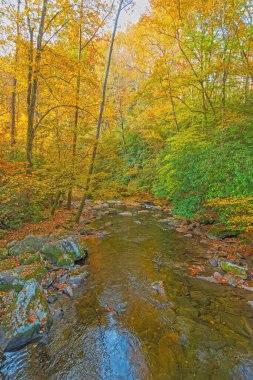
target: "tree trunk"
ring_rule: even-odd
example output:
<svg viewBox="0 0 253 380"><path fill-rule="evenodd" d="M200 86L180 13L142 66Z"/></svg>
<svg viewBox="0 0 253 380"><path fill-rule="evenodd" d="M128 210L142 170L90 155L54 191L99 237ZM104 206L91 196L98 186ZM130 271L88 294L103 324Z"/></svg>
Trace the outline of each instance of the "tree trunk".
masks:
<svg viewBox="0 0 253 380"><path fill-rule="evenodd" d="M28 25L30 36L30 45L28 77L28 94L27 101L28 115L27 138L27 145L26 149L28 166L29 169L32 169L33 165L32 153L33 151L33 143L35 135L34 122L35 113L37 97L38 81L39 67L41 59L42 44L44 33L45 20L47 11L47 6L48 0L43 0L43 3L41 16L38 34L36 48L35 67L33 71L33 29L28 16Z"/></svg>
<svg viewBox="0 0 253 380"><path fill-rule="evenodd" d="M97 127L96 138L93 149L90 165L87 178L86 185L83 197L75 219L76 223L79 223L80 219L90 187L91 177L93 173L97 152L98 144L100 136L101 128L102 121L105 104L107 89L107 85L110 71L110 67L112 58L114 44L120 15L122 9L123 1L124 0L120 0L118 9L117 14L115 19L114 28L112 36L107 64L104 82L102 99L98 121Z"/></svg>
<svg viewBox="0 0 253 380"><path fill-rule="evenodd" d="M72 151L72 168L73 172L72 175L74 175L75 169L76 150L77 142L78 129L79 113L79 100L80 96L81 78L81 72L80 67L82 55L82 31L83 9L83 0L81 2L80 20L79 29L79 34L78 55L78 62L79 66L78 71L76 86L76 107L75 111L74 128L73 136ZM68 192L67 203L67 209L69 210L71 209L72 201L72 184Z"/></svg>
<svg viewBox="0 0 253 380"><path fill-rule="evenodd" d="M12 158L14 157L14 153L16 142L16 102L17 94L16 96L17 82L16 73L18 61L19 46L20 34L20 10L21 0L18 0L17 5L17 19L16 23L17 27L16 32L17 32L16 37L15 55L14 68L14 72L15 72L12 83L11 104L11 152Z"/></svg>

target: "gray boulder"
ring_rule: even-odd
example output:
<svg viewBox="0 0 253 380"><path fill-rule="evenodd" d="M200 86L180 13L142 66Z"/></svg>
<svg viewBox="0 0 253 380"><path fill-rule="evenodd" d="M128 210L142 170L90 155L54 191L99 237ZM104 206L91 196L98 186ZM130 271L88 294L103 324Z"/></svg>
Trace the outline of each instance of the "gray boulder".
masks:
<svg viewBox="0 0 253 380"><path fill-rule="evenodd" d="M73 267L76 261L83 259L87 256L87 247L81 247L77 240L71 236L58 240L54 239L46 243L43 247L41 251L44 256L50 261L54 264L58 265L58 266L66 268Z"/></svg>
<svg viewBox="0 0 253 380"><path fill-rule="evenodd" d="M82 273L77 275L70 276L69 281L70 284L73 285L80 285L89 275L89 273L87 272Z"/></svg>
<svg viewBox="0 0 253 380"><path fill-rule="evenodd" d="M32 278L31 280L27 281L22 290L18 293L9 307L6 314L4 315L0 329L0 348L4 351L11 351L20 348L40 336L50 328L51 324L51 316L48 308L47 303L39 283Z"/></svg>
<svg viewBox="0 0 253 380"><path fill-rule="evenodd" d="M9 289L7 288L13 289L22 287L24 285L25 281L22 277L22 275L25 269L25 266L21 266L19 267L18 267L0 272L0 288L3 289Z"/></svg>
<svg viewBox="0 0 253 380"><path fill-rule="evenodd" d="M47 239L46 237L30 235L28 235L21 241L14 241L10 243L7 247L10 254L14 256L18 256L24 253L30 254L28 253L35 253L41 250L44 244L46 243Z"/></svg>

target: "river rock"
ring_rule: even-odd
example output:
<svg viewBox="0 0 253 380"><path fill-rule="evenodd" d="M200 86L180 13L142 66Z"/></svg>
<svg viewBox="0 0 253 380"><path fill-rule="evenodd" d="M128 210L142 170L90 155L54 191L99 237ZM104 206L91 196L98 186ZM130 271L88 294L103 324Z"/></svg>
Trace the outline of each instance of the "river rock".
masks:
<svg viewBox="0 0 253 380"><path fill-rule="evenodd" d="M22 275L25 269L25 266L20 266L18 267L0 272L0 288L4 289L13 288L22 288L25 282L23 278L22 279Z"/></svg>
<svg viewBox="0 0 253 380"><path fill-rule="evenodd" d="M73 296L73 291L71 287L72 286L67 286L63 289L63 293L70 297L71 298L73 298L74 294Z"/></svg>
<svg viewBox="0 0 253 380"><path fill-rule="evenodd" d="M46 243L47 239L46 237L30 235L28 235L21 241L14 241L7 245L8 250L11 255L16 256L20 255L24 253L35 253L41 250L44 244Z"/></svg>
<svg viewBox="0 0 253 380"><path fill-rule="evenodd" d="M196 276L196 278L202 280L207 281L211 283L218 283L218 282L214 277L206 276Z"/></svg>
<svg viewBox="0 0 253 380"><path fill-rule="evenodd" d="M132 212L126 211L124 212L122 212L117 215L129 217L133 216Z"/></svg>
<svg viewBox="0 0 253 380"><path fill-rule="evenodd" d="M160 223L170 225L168 226L174 227L175 227L175 228L180 226L181 225L180 221L172 217L167 217L169 218L161 219L159 221Z"/></svg>
<svg viewBox="0 0 253 380"><path fill-rule="evenodd" d="M58 298L58 295L56 293L49 295L47 298L47 302L50 304L52 304L56 302Z"/></svg>
<svg viewBox="0 0 253 380"><path fill-rule="evenodd" d="M54 264L58 265L58 266L66 268L73 267L75 262L84 258L87 256L87 247L80 247L77 240L70 236L66 238L59 240L55 240L48 242L43 246L42 251L43 255Z"/></svg>
<svg viewBox="0 0 253 380"><path fill-rule="evenodd" d="M220 267L226 272L230 272L239 277L243 279L247 279L248 275L247 273L247 269L243 267L239 266L228 261L226 261L220 260L219 263Z"/></svg>
<svg viewBox="0 0 253 380"><path fill-rule="evenodd" d="M109 204L107 203L103 203L101 204L100 204L93 206L94 211L95 210L108 209L109 208Z"/></svg>
<svg viewBox="0 0 253 380"><path fill-rule="evenodd" d="M137 212L139 216L140 215L146 215L150 214L150 210L141 210Z"/></svg>
<svg viewBox="0 0 253 380"><path fill-rule="evenodd" d="M48 306L39 283L33 279L26 282L22 290L16 296L12 304L8 309L7 313L4 315L0 329L0 348L3 350L8 351L20 348L41 335L44 331L48 330L51 325L51 318Z"/></svg>
<svg viewBox="0 0 253 380"><path fill-rule="evenodd" d="M84 280L88 278L89 274L88 272L83 272L83 273L76 275L70 276L69 281L70 284L73 285L80 285Z"/></svg>
<svg viewBox="0 0 253 380"><path fill-rule="evenodd" d="M108 215L116 215L118 213L117 209L111 208L109 208L108 211Z"/></svg>
<svg viewBox="0 0 253 380"><path fill-rule="evenodd" d="M57 276L55 272L50 272L46 274L42 280L42 282L41 283L43 288L46 289L50 287L56 279Z"/></svg>
<svg viewBox="0 0 253 380"><path fill-rule="evenodd" d="M94 229L88 229L87 231L86 229L86 234L87 236L91 236L94 235L95 231Z"/></svg>
<svg viewBox="0 0 253 380"><path fill-rule="evenodd" d="M214 258L212 259L210 259L209 262L212 267L217 268L219 265L218 260Z"/></svg>

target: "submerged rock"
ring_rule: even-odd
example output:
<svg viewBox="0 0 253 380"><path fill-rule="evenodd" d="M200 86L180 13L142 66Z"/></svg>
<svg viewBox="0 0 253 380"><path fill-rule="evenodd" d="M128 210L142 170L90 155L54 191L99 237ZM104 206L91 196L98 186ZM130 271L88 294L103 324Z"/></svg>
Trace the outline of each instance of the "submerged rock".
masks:
<svg viewBox="0 0 253 380"><path fill-rule="evenodd" d="M4 315L0 329L0 348L5 351L10 351L21 347L43 334L51 325L51 318L49 309L45 298L39 283L33 279L27 281L22 290L17 295L8 309L6 314Z"/></svg>
<svg viewBox="0 0 253 380"><path fill-rule="evenodd" d="M176 227L175 228L180 226L181 224L181 222L173 217L169 217L165 219L160 219L159 222L163 224L166 224L172 227Z"/></svg>
<svg viewBox="0 0 253 380"><path fill-rule="evenodd" d="M150 214L150 210L141 210L137 212L139 216L140 215L146 215Z"/></svg>
<svg viewBox="0 0 253 380"><path fill-rule="evenodd" d="M83 273L76 275L70 276L69 281L70 284L73 285L80 285L89 275L89 273L87 272L83 272Z"/></svg>
<svg viewBox="0 0 253 380"><path fill-rule="evenodd" d="M212 259L210 259L209 262L212 267L217 268L219 265L218 260L214 258Z"/></svg>
<svg viewBox="0 0 253 380"><path fill-rule="evenodd" d="M217 284L218 282L214 277L208 276L196 276L197 279L207 281L211 283L215 283Z"/></svg>
<svg viewBox="0 0 253 380"><path fill-rule="evenodd" d="M122 212L117 215L122 216L130 217L133 216L133 213L128 211L124 211L126 212Z"/></svg>
<svg viewBox="0 0 253 380"><path fill-rule="evenodd" d="M163 281L156 281L151 284L151 285L153 289L157 290L158 293L162 295L165 295L165 293Z"/></svg>
<svg viewBox="0 0 253 380"><path fill-rule="evenodd" d="M228 261L226 261L220 260L219 264L221 268L222 269L226 272L230 272L239 277L243 279L247 279L248 275L247 273L247 269L243 267L239 266Z"/></svg>

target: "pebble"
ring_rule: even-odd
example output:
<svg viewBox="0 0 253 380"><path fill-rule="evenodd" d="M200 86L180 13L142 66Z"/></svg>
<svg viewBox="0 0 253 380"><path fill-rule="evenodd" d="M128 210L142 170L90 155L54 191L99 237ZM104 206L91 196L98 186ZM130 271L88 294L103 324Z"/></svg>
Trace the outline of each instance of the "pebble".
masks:
<svg viewBox="0 0 253 380"><path fill-rule="evenodd" d="M215 268L217 268L219 265L217 260L215 259L210 259L209 262L211 265L212 266Z"/></svg>

